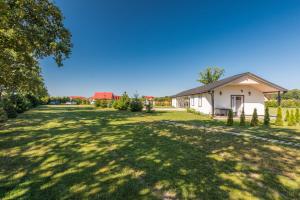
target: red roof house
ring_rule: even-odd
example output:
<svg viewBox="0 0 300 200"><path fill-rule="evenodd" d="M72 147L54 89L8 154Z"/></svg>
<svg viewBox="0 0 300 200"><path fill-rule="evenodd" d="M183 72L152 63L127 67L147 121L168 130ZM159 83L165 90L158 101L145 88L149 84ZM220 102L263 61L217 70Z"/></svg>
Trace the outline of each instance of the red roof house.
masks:
<svg viewBox="0 0 300 200"><path fill-rule="evenodd" d="M95 92L93 97L91 98L94 100L100 99L111 100L115 100L120 98L120 96L115 95L111 92Z"/></svg>

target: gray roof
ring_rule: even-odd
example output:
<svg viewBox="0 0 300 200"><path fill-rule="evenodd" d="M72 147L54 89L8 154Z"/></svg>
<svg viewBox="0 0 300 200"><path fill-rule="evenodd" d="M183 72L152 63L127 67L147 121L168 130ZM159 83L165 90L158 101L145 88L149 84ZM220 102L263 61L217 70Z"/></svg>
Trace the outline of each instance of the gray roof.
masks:
<svg viewBox="0 0 300 200"><path fill-rule="evenodd" d="M172 96L173 97L187 96L190 95L206 93L213 90L214 89L224 85L231 82L244 76L250 76L257 80L277 89L279 91L285 92L288 90L284 88L268 81L256 75L249 72L245 72L247 73L238 74L224 79L219 80L209 84L198 87L183 91L177 94Z"/></svg>

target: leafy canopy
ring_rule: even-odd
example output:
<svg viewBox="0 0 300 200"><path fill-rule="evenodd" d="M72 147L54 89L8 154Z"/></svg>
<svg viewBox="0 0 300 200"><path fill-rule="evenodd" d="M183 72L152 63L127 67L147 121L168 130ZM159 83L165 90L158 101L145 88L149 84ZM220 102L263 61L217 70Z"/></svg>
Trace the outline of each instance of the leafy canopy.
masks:
<svg viewBox="0 0 300 200"><path fill-rule="evenodd" d="M205 85L211 83L212 83L218 80L224 75L225 71L224 69L217 67L207 67L204 71L200 72L198 81L203 84Z"/></svg>

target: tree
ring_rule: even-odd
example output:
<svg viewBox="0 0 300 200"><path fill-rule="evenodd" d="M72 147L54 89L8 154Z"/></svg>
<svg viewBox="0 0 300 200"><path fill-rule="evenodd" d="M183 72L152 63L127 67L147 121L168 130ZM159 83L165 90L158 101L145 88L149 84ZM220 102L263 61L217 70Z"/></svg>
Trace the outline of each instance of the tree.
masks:
<svg viewBox="0 0 300 200"><path fill-rule="evenodd" d="M279 107L277 109L277 114L275 124L277 126L283 126L283 120L282 113L282 109L283 108Z"/></svg>
<svg viewBox="0 0 300 200"><path fill-rule="evenodd" d="M0 24L0 47L1 51L0 58L0 101L3 95L10 95L15 93L30 94L36 94L40 88L45 89L40 71L40 67L38 61L46 57L52 56L59 67L63 65L63 60L69 57L72 48L70 32L64 27L62 14L58 7L50 0L2 0L0 3L0 13L1 17Z"/></svg>
<svg viewBox="0 0 300 200"><path fill-rule="evenodd" d="M289 110L287 109L284 121L287 122L289 121L290 115Z"/></svg>
<svg viewBox="0 0 300 200"><path fill-rule="evenodd" d="M290 116L288 120L288 126L292 126L296 124L294 112L292 109L291 112Z"/></svg>
<svg viewBox="0 0 300 200"><path fill-rule="evenodd" d="M227 126L233 126L234 121L233 120L233 111L231 108L228 112L227 122Z"/></svg>
<svg viewBox="0 0 300 200"><path fill-rule="evenodd" d="M199 76L200 76L198 80L196 80L205 85L211 83L212 83L220 79L224 74L224 69L217 67L208 67L202 72L200 72Z"/></svg>
<svg viewBox="0 0 300 200"><path fill-rule="evenodd" d="M257 113L257 109L255 108L253 112L253 113L250 125L253 126L257 126L259 122Z"/></svg>
<svg viewBox="0 0 300 200"><path fill-rule="evenodd" d="M269 109L267 106L265 109L264 120L264 124L265 126L269 126L270 124L270 120Z"/></svg>
<svg viewBox="0 0 300 200"><path fill-rule="evenodd" d="M130 111L134 112L138 112L142 111L143 107L143 104L141 100L139 99L138 94L135 94L133 99L131 100L130 105Z"/></svg>
<svg viewBox="0 0 300 200"><path fill-rule="evenodd" d="M120 110L127 110L129 107L130 103L130 99L126 92L124 92L120 99L118 101L118 107L116 107Z"/></svg>
<svg viewBox="0 0 300 200"><path fill-rule="evenodd" d="M240 126L245 126L246 125L245 114L244 109L243 109L241 114L240 117Z"/></svg>

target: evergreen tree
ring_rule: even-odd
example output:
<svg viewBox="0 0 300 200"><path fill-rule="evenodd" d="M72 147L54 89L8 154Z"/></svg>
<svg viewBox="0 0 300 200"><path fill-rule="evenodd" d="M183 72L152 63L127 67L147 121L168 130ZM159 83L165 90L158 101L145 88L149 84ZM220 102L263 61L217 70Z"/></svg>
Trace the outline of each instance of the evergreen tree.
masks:
<svg viewBox="0 0 300 200"><path fill-rule="evenodd" d="M267 106L265 109L264 121L264 125L267 126L271 125L270 124L270 120L269 109Z"/></svg>
<svg viewBox="0 0 300 200"><path fill-rule="evenodd" d="M240 126L245 126L246 124L245 116L244 109L243 109L241 114L240 117Z"/></svg>
<svg viewBox="0 0 300 200"><path fill-rule="evenodd" d="M275 124L277 126L283 126L283 124L282 111L281 107L278 107L277 110L277 114Z"/></svg>
<svg viewBox="0 0 300 200"><path fill-rule="evenodd" d="M296 123L299 123L300 121L300 117L299 108L297 108L296 111L295 119Z"/></svg>
<svg viewBox="0 0 300 200"><path fill-rule="evenodd" d="M284 121L287 122L288 122L290 117L290 113L288 109L287 109Z"/></svg>
<svg viewBox="0 0 300 200"><path fill-rule="evenodd" d="M296 124L294 112L295 111L291 110L290 117L289 116L288 126L294 126Z"/></svg>
<svg viewBox="0 0 300 200"><path fill-rule="evenodd" d="M253 112L253 113L250 125L253 126L257 126L259 122L257 113L257 109L255 108Z"/></svg>
<svg viewBox="0 0 300 200"><path fill-rule="evenodd" d="M126 92L124 92L124 93L120 99L118 101L118 109L121 110L127 110L129 107L130 103L130 99Z"/></svg>
<svg viewBox="0 0 300 200"><path fill-rule="evenodd" d="M233 112L231 108L228 113L227 124L229 126L233 126L233 121L234 123L233 118Z"/></svg>

